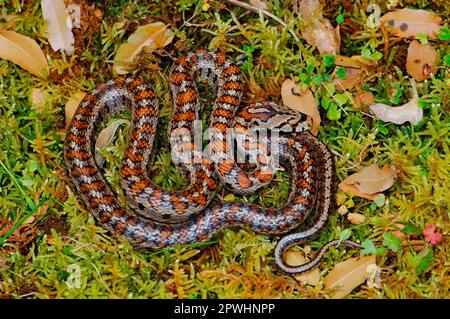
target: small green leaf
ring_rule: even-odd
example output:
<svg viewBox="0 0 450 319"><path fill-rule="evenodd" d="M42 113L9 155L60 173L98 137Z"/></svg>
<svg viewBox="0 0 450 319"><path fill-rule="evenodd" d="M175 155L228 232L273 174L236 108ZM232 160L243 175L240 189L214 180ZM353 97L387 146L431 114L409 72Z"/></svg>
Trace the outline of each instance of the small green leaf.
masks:
<svg viewBox="0 0 450 319"><path fill-rule="evenodd" d="M339 239L339 241L343 241L349 239L352 233L352 230L348 228L346 229L344 229L341 233Z"/></svg>
<svg viewBox="0 0 450 319"><path fill-rule="evenodd" d="M325 96L321 98L321 104L322 108L325 108L323 109L328 110L329 105L330 101L327 97L325 97Z"/></svg>
<svg viewBox="0 0 450 319"><path fill-rule="evenodd" d="M319 86L322 83L323 79L322 75L318 74L315 74L313 77L313 81L315 85Z"/></svg>
<svg viewBox="0 0 450 319"><path fill-rule="evenodd" d="M375 211L377 209L377 205L375 203L371 203L369 207L371 211Z"/></svg>
<svg viewBox="0 0 450 319"><path fill-rule="evenodd" d="M384 194L379 194L374 197L374 203L375 203L377 207L383 207L385 205L385 201L386 199Z"/></svg>
<svg viewBox="0 0 450 319"><path fill-rule="evenodd" d="M441 28L438 36L440 40L447 41L449 41L450 39L450 29L446 26Z"/></svg>
<svg viewBox="0 0 450 319"><path fill-rule="evenodd" d="M332 101L331 103L330 101L329 106L327 113L327 118L330 120L334 121L338 120L341 116L341 112L339 108L338 110L336 106Z"/></svg>
<svg viewBox="0 0 450 319"><path fill-rule="evenodd" d="M378 121L378 129L383 135L387 135L389 133L389 129L387 128L385 124L380 121L379 123Z"/></svg>
<svg viewBox="0 0 450 319"><path fill-rule="evenodd" d="M347 94L343 93L339 94L335 94L334 96L334 100L339 106L343 106L344 104L348 102L348 98Z"/></svg>
<svg viewBox="0 0 450 319"><path fill-rule="evenodd" d="M401 222L398 224L402 224L404 227L400 230L404 233L410 235L420 235L422 232L421 228L418 227L418 226L408 223Z"/></svg>
<svg viewBox="0 0 450 319"><path fill-rule="evenodd" d="M345 15L341 14L337 16L336 21L339 25L340 24L344 21L344 16Z"/></svg>
<svg viewBox="0 0 450 319"><path fill-rule="evenodd" d="M396 236L389 232L383 234L384 241L383 242L384 245L394 252L397 252L401 247L401 242L400 238Z"/></svg>
<svg viewBox="0 0 450 319"><path fill-rule="evenodd" d="M429 109L431 106L431 104L427 102L422 99L419 99L418 104L418 106L424 109Z"/></svg>
<svg viewBox="0 0 450 319"><path fill-rule="evenodd" d="M364 249L360 251L361 255L367 254L371 254L380 255L386 253L387 249L383 247L377 248L374 244L370 239L366 239L366 240L361 243L361 244Z"/></svg>
<svg viewBox="0 0 450 319"><path fill-rule="evenodd" d="M428 44L427 34L422 33L418 33L417 35L416 33L416 39L419 40L420 43L424 45Z"/></svg>
<svg viewBox="0 0 450 319"><path fill-rule="evenodd" d="M336 56L335 55L331 55L325 54L323 57L325 66L327 67L331 67L333 64L336 58Z"/></svg>
<svg viewBox="0 0 450 319"><path fill-rule="evenodd" d="M405 253L406 260L410 266L412 266L415 270L416 275L420 276L422 274L428 270L431 266L433 261L433 254L432 250L428 249L425 249L418 254L416 255L410 252Z"/></svg>
<svg viewBox="0 0 450 319"><path fill-rule="evenodd" d="M347 70L343 67L339 67L336 72L335 74L336 78L346 79L348 77L346 71Z"/></svg>
<svg viewBox="0 0 450 319"><path fill-rule="evenodd" d="M443 61L444 65L450 67L450 54L446 54L443 59Z"/></svg>
<svg viewBox="0 0 450 319"><path fill-rule="evenodd" d="M326 82L328 83L324 83L324 85L323 85L328 95L328 96L332 96L335 92L336 90L334 84L331 82Z"/></svg>

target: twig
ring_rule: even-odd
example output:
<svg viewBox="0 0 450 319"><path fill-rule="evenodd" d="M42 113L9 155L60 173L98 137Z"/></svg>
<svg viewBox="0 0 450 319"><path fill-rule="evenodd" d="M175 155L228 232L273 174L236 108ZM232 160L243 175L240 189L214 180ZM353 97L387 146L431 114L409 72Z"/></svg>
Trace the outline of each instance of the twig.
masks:
<svg viewBox="0 0 450 319"><path fill-rule="evenodd" d="M247 3L241 1L235 0L225 0L228 2L234 5L238 6L255 13L261 13L275 20L284 27L288 30L295 40L296 42L300 42L300 40L293 30L288 28L287 24L279 18L273 14L263 9L260 9L253 6Z"/></svg>

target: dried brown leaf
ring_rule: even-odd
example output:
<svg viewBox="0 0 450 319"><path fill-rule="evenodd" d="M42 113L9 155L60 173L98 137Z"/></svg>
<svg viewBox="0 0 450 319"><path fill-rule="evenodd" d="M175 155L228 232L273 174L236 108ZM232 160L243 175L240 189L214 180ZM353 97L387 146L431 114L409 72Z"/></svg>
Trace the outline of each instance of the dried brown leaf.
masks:
<svg viewBox="0 0 450 319"><path fill-rule="evenodd" d="M340 183L338 186L338 188L342 191L347 194L352 195L363 198L373 201L375 197L378 194L374 194L372 195L366 194L360 191L353 185L349 185L344 183Z"/></svg>
<svg viewBox="0 0 450 319"><path fill-rule="evenodd" d="M65 106L65 112L66 128L68 127L74 114L75 114L76 110L84 97L85 97L86 93L84 92L76 92L70 97Z"/></svg>
<svg viewBox="0 0 450 319"><path fill-rule="evenodd" d="M362 284L371 274L369 267L372 265L376 265L376 259L375 255L371 255L367 256L350 258L345 261L338 264L334 267L326 277L324 281L324 287L328 290L333 290L332 298L337 299L342 298L349 294L352 290Z"/></svg>
<svg viewBox="0 0 450 319"><path fill-rule="evenodd" d="M380 21L383 28L386 28L389 32L398 37L403 38L415 37L418 34L426 34L430 38L436 38L439 33L440 26L442 23L442 19L434 13L429 11L405 8L387 13L380 18Z"/></svg>
<svg viewBox="0 0 450 319"><path fill-rule="evenodd" d="M281 92L283 104L291 109L304 114L308 116L311 122L311 134L317 135L319 126L321 121L320 115L318 110L316 101L314 96L312 92L308 89L302 89L295 81L290 79L286 79L282 85Z"/></svg>
<svg viewBox="0 0 450 319"><path fill-rule="evenodd" d="M298 281L303 282L313 286L316 286L320 284L320 272L318 268L304 274L298 275L293 277ZM293 267L301 265L307 262L305 258L301 252L293 251L288 251L286 254L286 262L289 266L293 266Z"/></svg>
<svg viewBox="0 0 450 319"><path fill-rule="evenodd" d="M167 45L171 42L174 36L172 31L168 27L168 26L161 22L156 22L138 27L136 31L128 38L127 43L122 44L117 51L114 61L114 70L119 74L124 74L129 73L132 69L132 63L135 57L144 49L146 53L150 53Z"/></svg>
<svg viewBox="0 0 450 319"><path fill-rule="evenodd" d="M397 175L395 167L392 165L386 164L381 170L376 164L372 164L369 166L364 168L359 172L352 174L342 181L343 184L353 185L360 191L366 194L372 195L383 191L391 187L394 183Z"/></svg>
<svg viewBox="0 0 450 319"><path fill-rule="evenodd" d="M0 58L8 60L18 65L35 76L42 77L47 74L49 69L47 61L43 52L36 42L32 39L26 36L21 35L13 31L0 31Z"/></svg>
<svg viewBox="0 0 450 319"><path fill-rule="evenodd" d="M118 119L109 124L109 125L100 132L96 141L95 148L96 152L95 153L95 160L98 166L100 167L104 164L104 160L99 151L100 150L105 148L109 145L113 138L115 133L121 124L130 124L129 120L122 119Z"/></svg>
<svg viewBox="0 0 450 319"><path fill-rule="evenodd" d="M437 59L437 52L431 45L427 44L422 44L415 40L410 43L408 49L406 67L407 73L412 76L415 80L420 82L426 80L424 79L429 78L432 73L435 74L437 71L436 61Z"/></svg>

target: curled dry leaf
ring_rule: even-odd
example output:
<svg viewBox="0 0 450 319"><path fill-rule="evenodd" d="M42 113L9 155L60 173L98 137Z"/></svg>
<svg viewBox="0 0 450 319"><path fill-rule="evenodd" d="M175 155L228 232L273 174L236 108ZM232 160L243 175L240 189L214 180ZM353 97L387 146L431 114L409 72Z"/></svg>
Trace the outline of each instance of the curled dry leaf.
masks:
<svg viewBox="0 0 450 319"><path fill-rule="evenodd" d="M72 23L67 9L63 0L41 0L42 14L47 23L47 30L49 43L54 51L62 50L69 54L73 52L74 37L72 31Z"/></svg>
<svg viewBox="0 0 450 319"><path fill-rule="evenodd" d="M439 33L440 26L442 23L442 19L434 13L429 11L405 8L387 13L380 18L380 21L383 28L386 28L389 32L398 37L403 38L415 37L418 34L425 34L429 38L436 38Z"/></svg>
<svg viewBox="0 0 450 319"><path fill-rule="evenodd" d="M0 58L8 60L16 64L36 76L41 77L48 73L49 67L44 54L36 42L32 39L26 36L21 35L13 31L0 31Z"/></svg>
<svg viewBox="0 0 450 319"><path fill-rule="evenodd" d="M84 92L75 92L70 98L67 102L65 106L65 112L66 128L68 127L75 112L84 97L85 97L86 93Z"/></svg>
<svg viewBox="0 0 450 319"><path fill-rule="evenodd" d="M95 153L95 160L98 166L100 167L104 164L104 160L99 151L107 147L112 140L114 136L115 132L116 132L120 125L125 124L129 125L131 121L123 119L118 119L109 124L109 125L100 132L96 141L95 148L96 152Z"/></svg>
<svg viewBox="0 0 450 319"><path fill-rule="evenodd" d="M365 222L365 220L366 220L364 215L357 213L350 213L347 215L347 219L349 220L351 224L355 225L359 225Z"/></svg>
<svg viewBox="0 0 450 319"><path fill-rule="evenodd" d="M308 116L308 123L311 124L311 134L317 135L318 131L318 127L320 124L321 120L316 101L314 96L312 92L308 89L302 90L300 86L295 81L290 79L286 79L282 85L281 92L283 104L291 109L304 114Z"/></svg>
<svg viewBox="0 0 450 319"><path fill-rule="evenodd" d="M417 90L415 82L411 80L413 95L409 101L405 104L401 106L393 107L385 104L379 103L374 104L370 108L371 112L379 119L385 122L389 122L397 124L402 124L408 121L415 125L422 120L423 116L423 109L419 107L418 103L418 99Z"/></svg>
<svg viewBox="0 0 450 319"><path fill-rule="evenodd" d="M149 53L167 45L173 40L173 32L168 27L168 26L161 22L155 22L147 25L139 26L135 32L128 38L127 43L122 44L117 51L114 61L114 70L119 74L124 74L129 73L132 69L132 63L135 57L145 48L145 52Z"/></svg>
<svg viewBox="0 0 450 319"><path fill-rule="evenodd" d="M323 16L322 7L319 0L301 0L298 6L299 13L305 22L305 26L301 33L304 39L311 45L316 47L320 53L325 53L332 55L339 53L341 40L340 37L339 26L335 30L332 26L330 21Z"/></svg>
<svg viewBox="0 0 450 319"><path fill-rule="evenodd" d="M294 277L296 280L314 286L316 286L320 284L320 273L318 268L315 268L315 269L307 273L295 276ZM288 251L286 254L286 262L289 266L293 266L293 267L301 265L307 262L305 258L301 252L292 251Z"/></svg>
<svg viewBox="0 0 450 319"><path fill-rule="evenodd" d="M371 274L371 265L376 265L376 259L375 255L371 255L367 256L350 258L345 261L338 264L329 273L324 280L324 285L325 289L334 291L332 298L337 299L342 298L349 294L352 290L362 284Z"/></svg>
<svg viewBox="0 0 450 319"><path fill-rule="evenodd" d="M407 73L413 77L417 81L421 82L430 77L431 73L435 74L437 72L437 68L436 64L437 56L436 50L429 44L422 44L415 40L410 43L408 48L406 66Z"/></svg>
<svg viewBox="0 0 450 319"><path fill-rule="evenodd" d="M381 192L389 188L394 184L397 174L395 167L392 165L386 164L381 170L376 164L372 164L369 166L364 168L359 172L353 174L344 179L341 184L353 185L361 192L371 195Z"/></svg>

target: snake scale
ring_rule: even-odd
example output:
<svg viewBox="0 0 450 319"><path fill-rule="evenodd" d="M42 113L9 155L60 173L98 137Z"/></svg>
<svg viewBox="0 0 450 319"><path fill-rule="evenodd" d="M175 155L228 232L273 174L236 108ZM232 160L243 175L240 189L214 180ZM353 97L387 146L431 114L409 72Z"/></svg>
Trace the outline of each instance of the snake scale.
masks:
<svg viewBox="0 0 450 319"><path fill-rule="evenodd" d="M139 249L159 249L181 244L188 244L206 241L218 233L223 227L248 226L260 233L279 235L288 233L303 224L312 210L316 212L312 222L303 231L289 234L280 240L275 249L275 262L282 271L289 274L298 274L309 271L318 265L325 250L332 246L361 247L356 243L349 241L333 241L323 246L314 259L305 264L294 267L287 265L284 260L284 253L290 246L304 243L317 237L325 226L329 215L333 211L335 172L334 161L327 147L310 133L304 116L278 106L271 102L256 103L239 109L244 86L240 69L227 58L225 54L198 49L178 58L175 62L169 78L174 104L173 112L168 130L173 156L179 156L177 166L189 176L190 184L184 190L168 191L153 183L147 172L156 133L159 110L158 100L155 91L141 78L121 77L99 86L82 100L72 119L67 132L64 148L64 159L71 188L101 225L114 233L120 234ZM124 153L120 170L120 179L129 209L118 199L117 195L105 179L95 161L95 142L102 125L109 117L124 111L130 111L132 118L128 145ZM280 163L288 169L291 175L289 198L280 209L271 209L244 202L222 202L210 204L220 181L237 193L249 194L270 182L276 170L271 160L275 155L279 156ZM194 142L195 121L200 119L199 95L196 84L206 80L215 90L216 96L209 119L210 147L215 157L211 158L204 156L202 150L198 150ZM228 156L231 146L224 137L230 128L247 138L243 145L248 149L256 150L256 162L252 164L239 164ZM262 128L281 132L275 145L269 138L258 140L250 138L250 130Z"/></svg>

